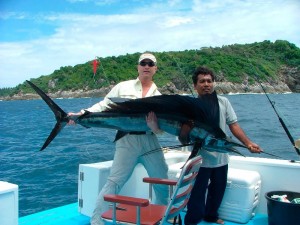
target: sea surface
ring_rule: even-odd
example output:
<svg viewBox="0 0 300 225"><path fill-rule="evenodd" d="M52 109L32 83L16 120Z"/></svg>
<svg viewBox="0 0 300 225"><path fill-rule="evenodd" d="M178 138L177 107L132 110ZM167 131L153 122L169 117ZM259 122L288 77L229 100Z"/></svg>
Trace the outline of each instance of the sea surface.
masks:
<svg viewBox="0 0 300 225"><path fill-rule="evenodd" d="M56 121L52 112L42 100L24 100L22 101L0 101L0 180L14 183L19 185L19 216L23 216L62 205L77 202L77 184L79 164L92 163L113 159L114 149L113 139L115 134L114 130L94 128L86 129L79 125L71 126L66 126L50 145L43 152L39 150L50 133ZM300 160L280 123L277 115L264 94L243 94L241 95L225 95L231 102L239 119L239 123L249 137L267 152L289 160ZM294 139L300 139L300 94L270 94L269 96ZM81 99L55 99L56 103L67 112L76 112L101 100L96 98L83 98ZM178 141L174 136L164 135L159 138L162 146L177 145ZM251 155L247 150L241 149L239 150L247 156ZM275 158L261 153L258 157L266 157Z"/></svg>

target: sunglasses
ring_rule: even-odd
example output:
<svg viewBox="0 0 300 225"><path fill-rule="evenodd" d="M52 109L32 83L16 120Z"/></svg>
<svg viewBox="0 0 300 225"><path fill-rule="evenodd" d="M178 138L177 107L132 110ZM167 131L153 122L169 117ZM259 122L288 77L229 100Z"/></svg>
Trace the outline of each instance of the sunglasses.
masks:
<svg viewBox="0 0 300 225"><path fill-rule="evenodd" d="M151 61L147 62L142 61L142 62L139 63L139 65L145 67L143 66L149 65L147 66L151 67L155 66L155 63Z"/></svg>

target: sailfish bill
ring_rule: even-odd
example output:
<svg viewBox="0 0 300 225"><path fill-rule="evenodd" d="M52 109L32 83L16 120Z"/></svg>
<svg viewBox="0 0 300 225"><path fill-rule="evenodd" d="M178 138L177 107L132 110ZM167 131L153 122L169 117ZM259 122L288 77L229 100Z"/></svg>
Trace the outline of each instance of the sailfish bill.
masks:
<svg viewBox="0 0 300 225"><path fill-rule="evenodd" d="M31 81L26 81L41 97L47 104L53 112L57 121L51 133L40 150L44 150L48 146L71 119L75 119L76 123L88 128L90 127L116 129L125 133L132 132L151 132L145 121L145 116L151 111L155 112L158 119L158 123L161 130L173 135L178 136L183 144L203 142L202 146L197 145L198 150L202 147L211 151L228 152L232 152L243 155L233 147L247 148L247 147L229 138L220 128L216 120L213 112L217 112L215 108L217 104L217 96L215 92L206 99L200 99L187 96L175 95L163 95L137 99L128 100L112 99L108 109L102 112L95 113L86 111L83 115L77 118L70 118L51 98L35 85Z"/></svg>

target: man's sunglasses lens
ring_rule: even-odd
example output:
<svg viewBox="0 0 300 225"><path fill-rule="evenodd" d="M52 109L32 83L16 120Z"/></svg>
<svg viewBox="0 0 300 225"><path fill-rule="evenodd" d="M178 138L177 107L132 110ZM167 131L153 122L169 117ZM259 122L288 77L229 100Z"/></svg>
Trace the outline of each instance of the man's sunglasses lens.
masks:
<svg viewBox="0 0 300 225"><path fill-rule="evenodd" d="M155 66L155 63L153 62L140 62L140 66L144 66L149 65L147 66L151 67Z"/></svg>

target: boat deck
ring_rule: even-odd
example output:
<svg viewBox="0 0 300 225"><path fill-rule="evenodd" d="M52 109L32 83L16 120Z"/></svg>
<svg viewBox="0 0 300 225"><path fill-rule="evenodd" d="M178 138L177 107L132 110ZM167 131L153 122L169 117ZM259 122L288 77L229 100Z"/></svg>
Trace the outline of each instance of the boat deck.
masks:
<svg viewBox="0 0 300 225"><path fill-rule="evenodd" d="M19 225L55 225L89 225L90 217L80 214L78 211L77 203L73 203L68 205L44 211L30 215L19 218ZM262 214L258 214L245 225L268 225L268 220L267 215ZM240 225L240 223L236 223L228 221L224 221L226 225ZM202 222L198 225L212 225L212 223Z"/></svg>
<svg viewBox="0 0 300 225"><path fill-rule="evenodd" d="M56 224L57 225L86 225L90 224L90 217L83 215L78 212L78 203L75 203L71 204L60 207L47 210L33 214L19 218L19 225L52 225Z"/></svg>

